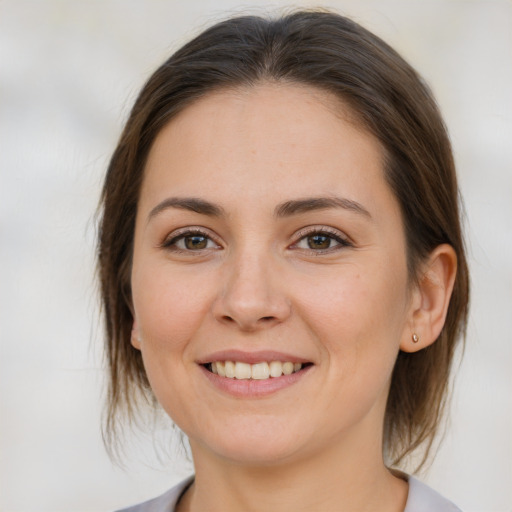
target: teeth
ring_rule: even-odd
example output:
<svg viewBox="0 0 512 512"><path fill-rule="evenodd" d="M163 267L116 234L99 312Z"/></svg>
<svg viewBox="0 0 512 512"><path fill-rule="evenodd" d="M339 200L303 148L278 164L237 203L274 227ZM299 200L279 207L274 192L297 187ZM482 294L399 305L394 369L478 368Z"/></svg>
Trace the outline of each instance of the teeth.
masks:
<svg viewBox="0 0 512 512"><path fill-rule="evenodd" d="M253 379L261 380L268 379L270 375L269 365L265 362L264 362L252 365L251 371L252 375L251 374L252 378Z"/></svg>
<svg viewBox="0 0 512 512"><path fill-rule="evenodd" d="M222 377L226 377L225 366L223 362L215 362L217 363L212 363L212 367L214 365L216 366L218 375Z"/></svg>
<svg viewBox="0 0 512 512"><path fill-rule="evenodd" d="M231 361L226 361L224 365L225 369L225 373L226 377L230 378L234 378L235 376L235 363Z"/></svg>
<svg viewBox="0 0 512 512"><path fill-rule="evenodd" d="M265 362L261 362L253 365L241 362L225 361L211 362L211 369L212 373L217 374L221 377L244 379L265 380L271 377L274 378L280 377L283 375L289 375L300 370L304 366L300 363L273 361L269 363Z"/></svg>
<svg viewBox="0 0 512 512"><path fill-rule="evenodd" d="M236 362L235 365L235 375L236 379L247 379L251 378L251 372L252 374L251 365L249 364L240 362Z"/></svg>
<svg viewBox="0 0 512 512"><path fill-rule="evenodd" d="M278 361L272 361L269 366L270 368L270 373L271 377L280 377L282 374L282 363Z"/></svg>
<svg viewBox="0 0 512 512"><path fill-rule="evenodd" d="M293 363L289 362L285 362L282 366L283 374L285 375L289 375L293 373L294 367Z"/></svg>

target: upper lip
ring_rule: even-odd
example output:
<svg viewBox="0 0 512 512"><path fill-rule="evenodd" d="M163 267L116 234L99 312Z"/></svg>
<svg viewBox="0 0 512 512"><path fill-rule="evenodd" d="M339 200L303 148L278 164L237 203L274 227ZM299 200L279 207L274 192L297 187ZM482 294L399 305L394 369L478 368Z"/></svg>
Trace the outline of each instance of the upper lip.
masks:
<svg viewBox="0 0 512 512"><path fill-rule="evenodd" d="M306 363L311 362L310 360L299 356L287 353L270 350L264 350L249 352L241 350L232 349L219 351L209 354L197 360L197 364L206 364L218 361L226 361L243 362L249 364L254 364L264 362L276 361L298 363Z"/></svg>

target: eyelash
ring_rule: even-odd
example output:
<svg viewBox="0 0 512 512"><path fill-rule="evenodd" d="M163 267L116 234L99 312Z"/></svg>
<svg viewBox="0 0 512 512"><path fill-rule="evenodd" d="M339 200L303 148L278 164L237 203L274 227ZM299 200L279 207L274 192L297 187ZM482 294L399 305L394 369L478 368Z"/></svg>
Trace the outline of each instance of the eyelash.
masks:
<svg viewBox="0 0 512 512"><path fill-rule="evenodd" d="M316 255L320 255L336 251L348 247L353 247L353 243L348 238L344 236L336 229L323 226L312 226L302 230L297 233L298 241L291 245L299 250L310 252ZM309 248L301 248L297 247L300 242L315 235L324 236L331 240L334 240L338 245L324 249L317 250Z"/></svg>
<svg viewBox="0 0 512 512"><path fill-rule="evenodd" d="M298 240L289 247L299 250L312 253L319 255L328 253L348 247L353 247L353 244L346 238L341 235L339 231L332 228L311 226L302 230L297 233ZM194 253L199 254L212 248L197 249L197 250L183 248L176 246L179 242L194 236L206 238L206 243L213 242L217 247L221 246L213 238L209 232L196 228L187 228L177 233L173 233L171 237L166 239L161 245L162 248L175 252L188 253L192 254ZM316 235L323 236L338 243L335 246L317 250L310 248L301 248L297 246L305 239Z"/></svg>
<svg viewBox="0 0 512 512"><path fill-rule="evenodd" d="M215 245L220 246L213 238L209 232L202 230L198 228L186 228L178 233L173 233L171 237L166 239L161 245L162 248L172 251L176 252L187 253L199 253L212 248L208 248L196 250L177 247L177 243L187 238L196 236L205 238L208 244L211 240Z"/></svg>

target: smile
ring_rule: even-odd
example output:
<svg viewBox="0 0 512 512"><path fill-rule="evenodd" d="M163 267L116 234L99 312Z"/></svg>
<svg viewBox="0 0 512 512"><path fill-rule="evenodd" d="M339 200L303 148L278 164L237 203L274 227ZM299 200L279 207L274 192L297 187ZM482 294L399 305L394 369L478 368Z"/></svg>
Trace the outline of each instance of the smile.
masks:
<svg viewBox="0 0 512 512"><path fill-rule="evenodd" d="M287 376L299 371L309 363L295 363L288 361L283 362L279 361L261 362L255 364L251 364L243 362L233 361L215 361L205 365L206 369L219 376L230 379L249 380L266 380L272 378L278 378L284 375Z"/></svg>

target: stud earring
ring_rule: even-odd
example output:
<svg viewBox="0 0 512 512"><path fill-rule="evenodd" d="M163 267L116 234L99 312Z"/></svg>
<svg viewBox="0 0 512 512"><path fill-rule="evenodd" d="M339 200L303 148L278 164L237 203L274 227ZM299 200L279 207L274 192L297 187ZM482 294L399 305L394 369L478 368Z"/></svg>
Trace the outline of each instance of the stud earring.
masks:
<svg viewBox="0 0 512 512"><path fill-rule="evenodd" d="M413 333L412 335L412 339L413 343L418 343L420 338L419 337L416 333Z"/></svg>

